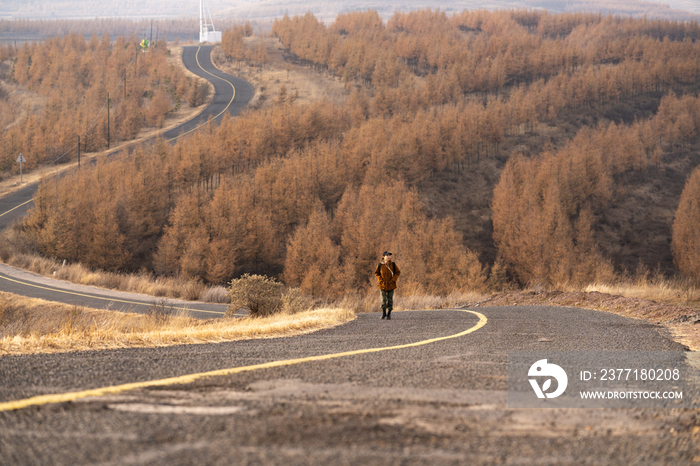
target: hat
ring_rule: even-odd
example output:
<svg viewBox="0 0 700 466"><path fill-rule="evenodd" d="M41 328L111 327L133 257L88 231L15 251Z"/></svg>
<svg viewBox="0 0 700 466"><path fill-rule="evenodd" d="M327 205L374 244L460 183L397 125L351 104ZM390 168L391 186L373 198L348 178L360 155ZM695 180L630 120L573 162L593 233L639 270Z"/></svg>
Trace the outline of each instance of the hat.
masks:
<svg viewBox="0 0 700 466"><path fill-rule="evenodd" d="M392 255L392 253L387 251L384 251L382 255L383 256Z"/></svg>

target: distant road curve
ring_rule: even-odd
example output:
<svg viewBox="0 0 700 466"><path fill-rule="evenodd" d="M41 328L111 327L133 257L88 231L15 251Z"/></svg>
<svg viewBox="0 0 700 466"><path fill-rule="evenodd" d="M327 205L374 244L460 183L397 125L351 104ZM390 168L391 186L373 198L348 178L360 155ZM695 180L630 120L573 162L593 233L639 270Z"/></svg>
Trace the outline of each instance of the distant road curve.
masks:
<svg viewBox="0 0 700 466"><path fill-rule="evenodd" d="M79 285L64 281L42 276L0 264L0 291L8 292L18 295L96 309L104 309L116 311L145 313L157 307L165 310L169 310L174 314L181 311L186 311L192 317L205 319L210 318L217 318L223 316L227 308L225 304L194 302L152 296L141 294L123 292L90 286Z"/></svg>
<svg viewBox="0 0 700 466"><path fill-rule="evenodd" d="M137 312L143 312L153 307L153 303L160 303L161 299L140 295L122 293L90 287L79 287L79 289L66 289L67 282L41 277L8 266L0 266L0 290L20 295L73 304L78 304L94 308L106 308L116 310L131 310ZM235 116L249 103L254 94L254 87L247 81L222 72L214 67L211 61L211 52L214 46L185 46L183 50L182 60L187 69L210 82L214 87L214 95L209 105L197 117L162 134L172 144L180 137L193 132L207 124L210 118L215 122L219 122L226 113ZM0 230L7 228L15 221L24 216L33 205L33 196L39 185L34 183L6 196L0 198ZM176 309L187 308L194 317L217 317L225 313L226 305L183 302L169 300L166 305Z"/></svg>
<svg viewBox="0 0 700 466"><path fill-rule="evenodd" d="M219 70L212 64L211 57L212 46L188 46L183 48L182 62L188 70L210 82L214 87L214 95L212 101L199 116L183 124L164 133L164 137L171 142L183 135L188 134L206 124L210 116L217 122L221 120L226 113L236 116L245 108L253 97L255 91L253 85L242 79L225 73Z"/></svg>

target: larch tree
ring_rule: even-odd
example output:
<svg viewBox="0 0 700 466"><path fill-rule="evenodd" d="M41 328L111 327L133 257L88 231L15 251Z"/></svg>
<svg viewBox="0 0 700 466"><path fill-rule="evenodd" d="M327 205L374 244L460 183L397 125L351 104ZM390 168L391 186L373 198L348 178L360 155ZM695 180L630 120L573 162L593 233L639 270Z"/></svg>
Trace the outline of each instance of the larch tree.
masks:
<svg viewBox="0 0 700 466"><path fill-rule="evenodd" d="M336 296L341 290L338 278L341 272L340 263L340 247L331 240L331 218L319 204L309 218L308 223L297 228L288 241L283 279L288 285L300 287L302 291L313 296Z"/></svg>
<svg viewBox="0 0 700 466"><path fill-rule="evenodd" d="M683 274L696 280L700 280L700 228L697 227L700 223L700 168L696 168L689 177L682 193L674 221L671 247L677 267Z"/></svg>

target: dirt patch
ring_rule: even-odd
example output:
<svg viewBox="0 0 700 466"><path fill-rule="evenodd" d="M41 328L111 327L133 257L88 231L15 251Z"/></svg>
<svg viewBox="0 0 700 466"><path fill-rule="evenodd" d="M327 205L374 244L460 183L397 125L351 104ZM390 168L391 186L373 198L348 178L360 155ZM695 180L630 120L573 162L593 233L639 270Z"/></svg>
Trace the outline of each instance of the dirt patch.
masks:
<svg viewBox="0 0 700 466"><path fill-rule="evenodd" d="M466 307L478 307L512 305L537 305L579 307L613 313L618 315L652 322L668 329L674 340L686 346L692 351L700 351L700 311L694 308L673 304L659 303L651 300L618 296L597 292L584 292L580 291L564 292L559 291L527 292L518 291L499 294L479 302L467 304Z"/></svg>
<svg viewBox="0 0 700 466"><path fill-rule="evenodd" d="M255 95L250 105L260 108L270 103L277 102L282 94L286 94L287 99L291 98L300 103L308 103L324 100L339 102L345 100L348 94L346 87L340 78L327 71L319 71L311 66L307 66L291 55L277 38L257 37L249 37L245 39L248 49L255 49L261 41L265 45L268 56L268 62L261 66L241 61L227 59L220 47L216 47L212 54L212 59L215 66L225 72L245 79L255 85Z"/></svg>

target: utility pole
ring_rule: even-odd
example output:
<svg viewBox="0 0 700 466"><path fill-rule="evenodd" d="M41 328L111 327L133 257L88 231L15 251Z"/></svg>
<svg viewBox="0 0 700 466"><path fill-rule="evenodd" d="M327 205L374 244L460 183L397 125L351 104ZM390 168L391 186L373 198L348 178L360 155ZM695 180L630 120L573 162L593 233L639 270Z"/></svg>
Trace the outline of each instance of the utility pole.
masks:
<svg viewBox="0 0 700 466"><path fill-rule="evenodd" d="M81 163L80 157L81 155L81 151L80 153L81 147L81 138L82 137L78 136L78 165L80 169Z"/></svg>

